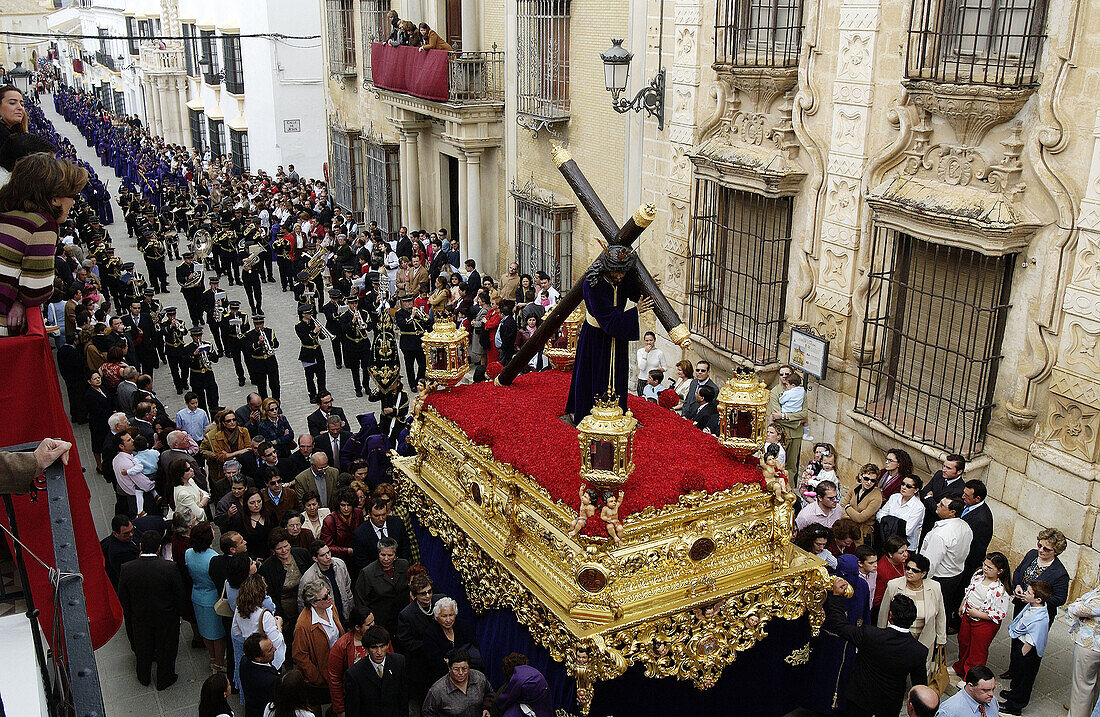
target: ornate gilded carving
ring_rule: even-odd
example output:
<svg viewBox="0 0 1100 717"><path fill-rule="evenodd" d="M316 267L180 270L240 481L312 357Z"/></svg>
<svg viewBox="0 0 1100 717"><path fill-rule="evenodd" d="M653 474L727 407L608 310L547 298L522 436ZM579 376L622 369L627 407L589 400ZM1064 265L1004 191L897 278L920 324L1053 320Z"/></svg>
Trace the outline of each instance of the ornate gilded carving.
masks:
<svg viewBox="0 0 1100 717"><path fill-rule="evenodd" d="M806 614L815 633L822 623L826 576L820 561L789 545L793 498L782 473L773 465L765 466L766 493L754 485L742 485L717 493L696 492L682 495L675 505L643 510L626 517L624 545L616 548L607 538L567 535L574 511L555 501L532 479L492 459L490 450L473 444L464 433L429 407L419 414L410 436L419 453L413 459L393 456L400 499L428 530L447 546L475 610L508 609L577 681L579 711L587 714L596 682L619 676L630 664L642 664L651 676L689 679L700 688L710 686L736 655L764 637L771 618L794 619ZM475 500L475 484L482 498Z"/></svg>

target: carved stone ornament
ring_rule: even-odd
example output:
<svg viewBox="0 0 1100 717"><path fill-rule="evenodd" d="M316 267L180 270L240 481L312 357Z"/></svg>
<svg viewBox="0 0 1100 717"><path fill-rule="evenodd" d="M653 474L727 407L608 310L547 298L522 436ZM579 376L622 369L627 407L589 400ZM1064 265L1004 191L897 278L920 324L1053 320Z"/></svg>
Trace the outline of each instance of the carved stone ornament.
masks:
<svg viewBox="0 0 1100 717"><path fill-rule="evenodd" d="M723 64L715 64L719 78L738 90L752 97L755 108L759 111L767 111L773 101L793 88L797 83L797 67L742 67L730 68Z"/></svg>
<svg viewBox="0 0 1100 717"><path fill-rule="evenodd" d="M909 91L912 102L917 106L946 120L954 129L958 144L968 146L978 146L990 128L1007 121L1018 114L1036 88L1004 88L970 84L949 84L923 80L910 79L903 82Z"/></svg>
<svg viewBox="0 0 1100 717"><path fill-rule="evenodd" d="M714 180L721 185L771 197L790 196L796 193L806 172L796 161L800 147L792 125L793 97L788 95L778 108L778 121L766 112L744 110L741 105L740 93L726 91L719 96L730 97L724 108L719 108L720 117L689 157L696 168L697 176Z"/></svg>

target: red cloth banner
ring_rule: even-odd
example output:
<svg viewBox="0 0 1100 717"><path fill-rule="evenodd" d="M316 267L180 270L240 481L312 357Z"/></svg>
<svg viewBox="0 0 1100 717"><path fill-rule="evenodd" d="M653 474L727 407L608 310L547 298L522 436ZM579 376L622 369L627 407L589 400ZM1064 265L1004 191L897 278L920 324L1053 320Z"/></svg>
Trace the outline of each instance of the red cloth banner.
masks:
<svg viewBox="0 0 1100 717"><path fill-rule="evenodd" d="M0 384L0 446L11 446L51 437L74 442L73 431L65 410L55 362L44 328L39 307L27 307L26 314L29 330L26 336L0 338L0 352L4 365L4 379ZM90 625L93 648L101 647L116 633L122 622L122 609L105 573L103 558L90 509L91 496L74 445L66 471L67 487ZM21 542L48 564L54 566L54 551L45 491L40 491L35 502L28 496L13 496ZM26 564L36 609L40 611L39 622L47 638L52 640L53 618L53 591L46 569L27 555ZM8 526L6 512L0 509L0 519Z"/></svg>
<svg viewBox="0 0 1100 717"><path fill-rule="evenodd" d="M84 70L82 60L77 58L73 58L72 63L73 69L76 74L83 74Z"/></svg>
<svg viewBox="0 0 1100 717"><path fill-rule="evenodd" d="M381 43L371 43L371 73L376 87L412 95L425 99L444 102L449 101L448 82L448 52L439 49L419 51L417 47L403 46L394 47Z"/></svg>

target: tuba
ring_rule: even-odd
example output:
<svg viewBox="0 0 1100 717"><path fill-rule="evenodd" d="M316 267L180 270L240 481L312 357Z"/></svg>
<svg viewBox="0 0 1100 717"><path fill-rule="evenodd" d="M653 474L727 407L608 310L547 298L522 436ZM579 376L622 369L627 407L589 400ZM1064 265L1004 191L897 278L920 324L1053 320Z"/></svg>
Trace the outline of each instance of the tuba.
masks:
<svg viewBox="0 0 1100 717"><path fill-rule="evenodd" d="M199 228L195 233L191 242L191 250L195 253L195 262L202 263L208 257L212 249L214 241L213 237L209 231L203 228Z"/></svg>
<svg viewBox="0 0 1100 717"><path fill-rule="evenodd" d="M305 268L309 280L312 281L324 270L327 261L331 254L322 247L318 247L316 252L309 258Z"/></svg>
<svg viewBox="0 0 1100 717"><path fill-rule="evenodd" d="M263 247L259 245L252 245L249 249L249 256L243 261L242 268L245 270L251 271L260 260L265 251Z"/></svg>

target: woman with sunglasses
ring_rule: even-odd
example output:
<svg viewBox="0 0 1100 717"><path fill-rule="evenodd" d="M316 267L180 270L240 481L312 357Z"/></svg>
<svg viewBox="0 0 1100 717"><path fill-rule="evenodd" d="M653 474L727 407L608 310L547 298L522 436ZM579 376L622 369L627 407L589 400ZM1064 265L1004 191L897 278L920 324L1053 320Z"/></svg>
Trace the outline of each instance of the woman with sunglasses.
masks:
<svg viewBox="0 0 1100 717"><path fill-rule="evenodd" d="M884 518L892 516L905 523L905 533L910 551L917 551L919 543L919 538L925 513L925 507L918 494L923 485L923 481L919 477L912 475L907 475L901 481L899 492L889 497L875 516L881 525Z"/></svg>
<svg viewBox="0 0 1100 717"><path fill-rule="evenodd" d="M911 634L929 650L926 665L927 673L931 676L936 648L946 645L946 613L939 583L931 579L926 579L930 566L928 559L919 553L911 552L906 560L904 577L889 580L882 599L883 604L888 605L896 594L902 594L913 600L917 608L917 617L910 628ZM887 627L889 610L879 610L877 621L878 627L883 628Z"/></svg>
<svg viewBox="0 0 1100 717"><path fill-rule="evenodd" d="M843 515L854 522L859 528L861 532L861 544L871 545L874 523L876 514L881 507L884 501L882 494L877 486L879 469L875 464L869 463L864 465L859 469L856 488L846 495L842 503Z"/></svg>
<svg viewBox="0 0 1100 717"><path fill-rule="evenodd" d="M238 418L233 411L223 410L214 416L218 427L212 434L207 434L208 440L204 440L200 446L200 450L207 460L208 476L215 495L222 495L228 491L228 487L214 484L222 482L223 474L222 466L227 460L235 459L251 451L251 438L247 429L238 425Z"/></svg>
<svg viewBox="0 0 1100 717"><path fill-rule="evenodd" d="M1068 572L1058 557L1066 548L1069 543L1062 532L1053 528L1047 528L1038 533L1036 548L1029 551L1012 574L1013 594L1013 616L1018 615L1028 605L1024 596L1030 582L1038 580L1048 583L1052 589L1051 597L1045 602L1049 615L1049 622L1052 627L1059 606L1064 604L1068 596L1069 580ZM1001 674L1001 679L1013 679L1009 670Z"/></svg>
<svg viewBox="0 0 1100 717"><path fill-rule="evenodd" d="M279 401L273 398L263 399L261 406L261 419L258 425L259 434L275 447L278 454L279 460L288 460L294 448L295 442L295 436L287 418L282 414Z"/></svg>

